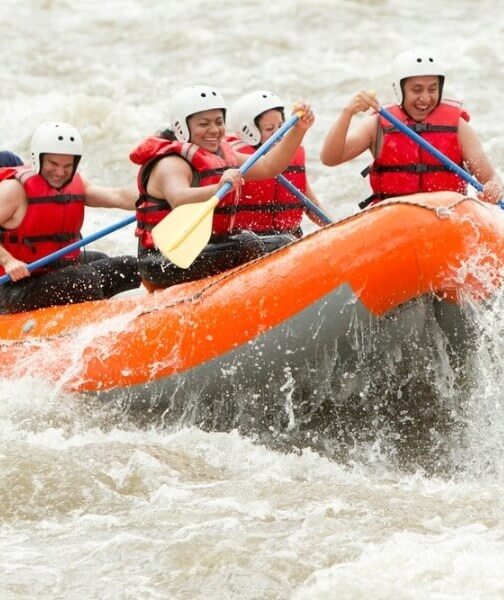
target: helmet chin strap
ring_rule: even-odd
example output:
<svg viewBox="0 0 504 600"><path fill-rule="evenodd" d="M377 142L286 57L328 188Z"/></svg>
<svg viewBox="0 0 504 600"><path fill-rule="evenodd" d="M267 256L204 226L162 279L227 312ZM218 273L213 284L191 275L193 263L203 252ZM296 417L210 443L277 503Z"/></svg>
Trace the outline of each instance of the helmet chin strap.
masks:
<svg viewBox="0 0 504 600"><path fill-rule="evenodd" d="M445 77L440 75L439 78L439 95L438 106L442 99L442 96L444 84Z"/></svg>
<svg viewBox="0 0 504 600"><path fill-rule="evenodd" d="M189 115L185 120L188 133L189 133L188 139L188 143L192 143L191 139L192 135L191 130L189 124L189 118L193 115Z"/></svg>
<svg viewBox="0 0 504 600"><path fill-rule="evenodd" d="M69 181L70 182L74 177L77 171L80 161L82 157L81 155L75 155L74 158L74 166L72 171L72 175Z"/></svg>

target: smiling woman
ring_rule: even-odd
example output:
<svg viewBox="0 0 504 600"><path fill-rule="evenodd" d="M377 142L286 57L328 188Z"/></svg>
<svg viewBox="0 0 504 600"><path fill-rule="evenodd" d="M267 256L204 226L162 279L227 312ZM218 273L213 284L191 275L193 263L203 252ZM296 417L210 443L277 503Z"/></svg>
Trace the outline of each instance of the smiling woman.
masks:
<svg viewBox="0 0 504 600"><path fill-rule="evenodd" d="M152 136L143 141L130 155L131 160L141 166L138 176L140 197L137 206L139 248L138 252L140 273L148 289L162 288L211 275L247 262L264 254L267 250L261 239L252 232L235 227L235 220L241 206L241 184L243 179L267 179L280 173L288 166L306 131L313 124L313 114L309 106L299 103L294 110L304 113L291 131L273 149L242 176L238 168L248 159L245 155L237 153L224 139L227 104L220 92L209 86L192 86L181 90L171 98L170 107L175 140ZM151 230L177 206L208 201L226 182L231 185L230 191L224 195L214 212L210 242L189 269L181 269L162 256L154 243Z"/></svg>
<svg viewBox="0 0 504 600"><path fill-rule="evenodd" d="M224 110L220 109L206 111L192 115L187 120L189 129L191 133L191 139L193 143L210 152L216 153L219 148L219 144L225 130Z"/></svg>
<svg viewBox="0 0 504 600"><path fill-rule="evenodd" d="M248 229L259 235L269 250L274 250L295 240L303 235L301 225L304 212L314 222L319 225L327 223L328 219L322 219L314 210L322 208L309 182L306 165L307 160L304 147L299 146L288 167L281 176L267 180L248 182L243 185L241 210L236 219L236 226ZM285 122L285 103L277 94L268 90L255 90L240 97L233 105L230 112L230 134L226 139L237 152L251 156L258 148L263 146Z"/></svg>

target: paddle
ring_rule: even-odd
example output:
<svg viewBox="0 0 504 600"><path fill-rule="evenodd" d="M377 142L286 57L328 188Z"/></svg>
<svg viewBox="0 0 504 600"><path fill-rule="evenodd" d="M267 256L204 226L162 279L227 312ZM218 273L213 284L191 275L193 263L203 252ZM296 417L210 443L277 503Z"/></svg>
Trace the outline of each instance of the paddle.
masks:
<svg viewBox="0 0 504 600"><path fill-rule="evenodd" d="M227 194L231 188L231 183L226 182L208 201L182 205L175 208L151 230L155 244L162 254L180 268L188 268L207 244L212 233L213 211L218 204L221 198ZM297 113L290 117L262 146L242 164L239 170L241 174L245 174L260 158L270 150L272 146L292 128L300 118L301 114Z"/></svg>
<svg viewBox="0 0 504 600"><path fill-rule="evenodd" d="M447 157L409 127L402 122L384 108L380 108L379 113L399 130L416 142L436 158L449 169L455 173L480 192L484 190L484 186L466 171ZM504 208L504 201L500 200L498 203L501 208Z"/></svg>
<svg viewBox="0 0 504 600"><path fill-rule="evenodd" d="M332 220L315 204L286 178L282 174L276 176L276 180L295 196L309 211L313 213L318 217L326 224L332 223Z"/></svg>
<svg viewBox="0 0 504 600"><path fill-rule="evenodd" d="M36 269L47 265L55 261L71 252L105 236L135 221L136 221L136 215L132 215L127 218L85 237L80 240L62 248L50 254L27 265L27 267L30 273ZM0 284L4 284L11 280L8 274L6 274L0 277Z"/></svg>

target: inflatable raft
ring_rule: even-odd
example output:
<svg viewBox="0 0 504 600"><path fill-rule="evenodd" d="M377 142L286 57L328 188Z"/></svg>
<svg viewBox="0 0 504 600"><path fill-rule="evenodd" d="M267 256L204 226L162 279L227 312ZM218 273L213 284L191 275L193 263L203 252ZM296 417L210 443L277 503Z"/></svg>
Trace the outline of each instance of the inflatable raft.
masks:
<svg viewBox="0 0 504 600"><path fill-rule="evenodd" d="M426 324L434 322L445 344L457 354L467 351L468 331L459 307L461 290L477 298L489 293L481 277L463 266L478 257L478 265L496 274L504 258L504 213L500 208L447 192L392 200L321 229L269 255L222 274L149 294L43 309L28 313L0 316L0 378L13 379L28 377L51 382L65 391L87 394L138 406L160 406L175 419L212 427L229 427L253 405L256 409L247 416L252 421L267 417L267 398L282 399L283 420L292 424L300 415L312 414L323 398L343 398L356 391L359 369L365 354L376 364L413 364L432 352L432 340L425 337Z"/></svg>

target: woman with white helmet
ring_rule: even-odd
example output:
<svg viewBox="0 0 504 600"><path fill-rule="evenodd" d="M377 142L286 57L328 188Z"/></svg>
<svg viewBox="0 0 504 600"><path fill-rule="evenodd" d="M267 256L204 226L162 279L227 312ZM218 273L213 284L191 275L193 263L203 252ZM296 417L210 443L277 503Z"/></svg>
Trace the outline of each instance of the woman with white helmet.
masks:
<svg viewBox="0 0 504 600"><path fill-rule="evenodd" d="M269 250L274 250L302 236L301 223L304 212L318 225L325 224L314 214L309 212L299 200L274 178L265 180L245 182L242 189L242 199L238 206L235 221L235 228L247 229L259 235ZM244 95L235 102L230 111L230 131L234 132L226 138L233 149L240 153L251 155L283 125L285 105L278 95L273 92L265 90L257 90ZM283 175L288 180L317 206L321 207L308 181L306 173L306 158L304 148L299 146Z"/></svg>
<svg viewBox="0 0 504 600"><path fill-rule="evenodd" d="M135 197L133 191L121 188L107 188L96 186L83 179L77 171L83 148L80 134L72 125L60 122L48 122L36 128L31 141L31 166L0 169L0 275L8 274L11 281L0 286L0 310L7 312L20 312L49 306L107 298L117 293L141 285L136 258L131 256L109 257L99 252L88 258L78 250L70 252L58 261L30 272L27 265L67 246L80 239L85 205L99 207L134 209Z"/></svg>
<svg viewBox="0 0 504 600"><path fill-rule="evenodd" d="M413 140L396 129L383 117L375 113L368 116L349 132L351 121L355 115L368 110L378 111L380 106L374 92L360 91L347 105L326 136L321 153L321 161L329 167L349 161L369 149L375 160L363 173L364 177L369 174L373 194L360 204L361 208L391 197L421 192L448 191L461 194L466 194L466 183ZM392 66L392 85L398 103L386 108L394 116L412 129L451 160L474 175L484 186L479 199L494 203L502 197L502 183L486 154L474 130L469 124L469 114L456 102L444 100L442 96L445 77L445 69L439 57L429 49L413 49L399 54L394 60Z"/></svg>
<svg viewBox="0 0 504 600"><path fill-rule="evenodd" d="M131 152L130 159L141 167L137 178L140 195L137 205L137 235L139 239L139 269L145 285L151 289L166 287L182 282L201 278L236 266L266 253L266 246L253 232L239 230L234 225L241 200L240 189L243 179L238 167L248 159L245 155L238 153L224 140L227 105L221 93L211 86L198 85L185 88L174 94L170 103L172 135L150 136ZM206 201L226 182L232 183L232 190L223 197L214 211L211 241L188 269L181 269L163 257L154 244L151 231L173 208L181 205ZM268 179L285 170L300 144L307 129L312 125L314 118L310 106L300 103L294 107L294 111L302 111L303 115L290 132L246 173L244 180Z"/></svg>

